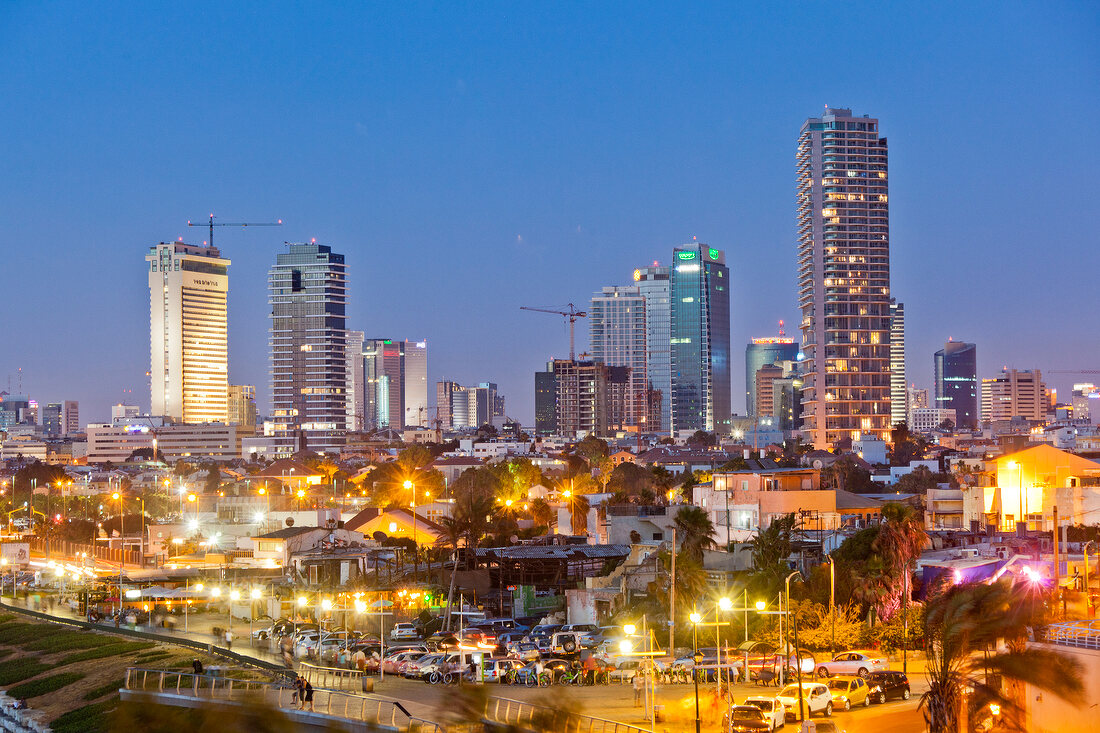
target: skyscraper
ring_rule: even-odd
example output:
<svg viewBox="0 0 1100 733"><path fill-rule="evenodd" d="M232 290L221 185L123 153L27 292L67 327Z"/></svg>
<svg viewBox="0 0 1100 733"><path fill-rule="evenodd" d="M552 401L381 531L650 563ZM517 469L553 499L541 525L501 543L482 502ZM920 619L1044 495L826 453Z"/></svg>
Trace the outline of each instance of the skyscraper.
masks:
<svg viewBox="0 0 1100 733"><path fill-rule="evenodd" d="M61 403L48 403L43 407L42 419L43 430L47 436L56 437L62 435L62 407Z"/></svg>
<svg viewBox="0 0 1100 733"><path fill-rule="evenodd" d="M853 116L849 109L826 109L821 118L810 118L802 125L797 148L799 304L802 312L803 353L803 434L818 448L827 448L838 440L867 432L888 440L891 420L890 328L890 277L887 140L879 135L878 119Z"/></svg>
<svg viewBox="0 0 1100 733"><path fill-rule="evenodd" d="M746 377L746 415L756 415L757 394L756 381L756 373L765 366L775 364L784 361L797 361L800 346L793 338L779 336L775 337L752 338L745 351Z"/></svg>
<svg viewBox="0 0 1100 733"><path fill-rule="evenodd" d="M152 246L145 258L148 265L148 282L150 290L151 380L151 414L174 417L186 423L225 422L227 418L228 360L227 325L228 259L222 258L217 248L173 242Z"/></svg>
<svg viewBox="0 0 1100 733"><path fill-rule="evenodd" d="M235 425L245 428L255 428L257 421L257 409L255 401L255 385L228 385L228 424Z"/></svg>
<svg viewBox="0 0 1100 733"><path fill-rule="evenodd" d="M590 325L590 352L593 360L614 367L626 367L630 371L624 374L624 393L622 402L625 412L612 418L612 423L622 423L618 427L648 430L648 375L646 367L647 335L645 315L645 300L638 287L606 287L592 296L589 312Z"/></svg>
<svg viewBox="0 0 1100 733"><path fill-rule="evenodd" d="M904 304L892 300L890 307L891 320L890 337L891 428L895 424L906 422L908 418L908 393L906 377L905 335L904 314Z"/></svg>
<svg viewBox="0 0 1100 733"><path fill-rule="evenodd" d="M426 341L405 341L403 345L404 365L404 426L424 426L429 423L427 370L428 350Z"/></svg>
<svg viewBox="0 0 1100 733"><path fill-rule="evenodd" d="M343 255L333 253L330 247L313 243L290 243L269 272L269 291L271 308L272 420L276 438L284 438L283 443L315 451L337 451L344 443L346 423L346 267Z"/></svg>
<svg viewBox="0 0 1100 733"><path fill-rule="evenodd" d="M728 434L731 428L730 317L729 273L723 251L698 242L693 242L674 249L671 282L671 311L670 330L672 415L671 430L702 430Z"/></svg>
<svg viewBox="0 0 1100 733"><path fill-rule="evenodd" d="M1040 421L1044 419L1050 407L1049 391L1042 379L1040 370L1021 370L1004 368L999 376L988 380L983 380L983 389L989 389L989 418L990 422L1005 421L1020 418L1030 421Z"/></svg>
<svg viewBox="0 0 1100 733"><path fill-rule="evenodd" d="M956 410L956 427L963 429L975 429L980 418L979 407L978 381L976 371L976 345L972 343L948 341L944 348L934 353L934 370L935 408Z"/></svg>
<svg viewBox="0 0 1100 733"><path fill-rule="evenodd" d="M482 382L475 386L463 386L449 379L437 382L437 402L440 425L444 428L453 429L475 429L487 424L499 423L504 416L504 397L499 394L497 384L489 382Z"/></svg>
<svg viewBox="0 0 1100 733"><path fill-rule="evenodd" d="M364 363L363 350L365 334L361 331L348 330L346 336L346 371L347 399L346 404L347 430L357 432L364 430L365 403L364 398L365 385L364 378Z"/></svg>
<svg viewBox="0 0 1100 733"><path fill-rule="evenodd" d="M81 432L79 413L79 402L74 400L67 400L63 402L62 421L62 435L73 435Z"/></svg>
<svg viewBox="0 0 1100 733"><path fill-rule="evenodd" d="M427 342L397 341L390 339L366 339L363 348L363 362L365 393L364 421L366 430L391 429L400 430L405 427L431 422L427 404Z"/></svg>
<svg viewBox="0 0 1100 733"><path fill-rule="evenodd" d="M542 434L556 434L572 438L580 434L606 434L608 422L608 380L612 368L598 362L563 359L555 359L548 363L546 371L535 373L536 431Z"/></svg>
<svg viewBox="0 0 1100 733"><path fill-rule="evenodd" d="M649 406L646 432L667 433L671 428L671 391L670 330L671 318L670 267L654 265L635 269L633 279L645 302L646 338L646 368L648 377L647 396Z"/></svg>

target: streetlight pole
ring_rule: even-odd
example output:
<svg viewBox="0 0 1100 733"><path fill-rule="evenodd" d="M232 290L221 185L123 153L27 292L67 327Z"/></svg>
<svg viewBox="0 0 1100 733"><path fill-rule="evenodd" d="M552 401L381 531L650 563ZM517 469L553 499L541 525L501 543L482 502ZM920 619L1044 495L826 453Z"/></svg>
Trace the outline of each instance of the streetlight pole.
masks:
<svg viewBox="0 0 1100 733"><path fill-rule="evenodd" d="M797 644L797 631L795 627L794 636L794 641L795 647L794 651L796 672L799 696L799 722L804 721L804 712L803 691L801 679L801 662L798 651ZM787 626L788 634L791 626L790 613L790 584L791 578L797 576L801 577L800 572L796 570L787 576L785 580L786 592L786 612L788 621Z"/></svg>
<svg viewBox="0 0 1100 733"><path fill-rule="evenodd" d="M116 492L111 496L119 502L120 535L121 543L120 565L118 585L118 613L115 620L117 629L120 623L122 600L122 586L124 569L125 551L124 517L123 512L123 500L120 492Z"/></svg>
<svg viewBox="0 0 1100 733"><path fill-rule="evenodd" d="M1085 602L1086 616L1091 609L1091 599L1089 577L1089 549L1090 545L1094 544L1094 540L1089 540L1084 545L1083 551L1084 555L1084 582Z"/></svg>
<svg viewBox="0 0 1100 733"><path fill-rule="evenodd" d="M830 653L834 657L836 653L835 636L835 623L836 619L835 610L835 565L830 553L824 556L830 567L830 608L831 630Z"/></svg>
<svg viewBox="0 0 1100 733"><path fill-rule="evenodd" d="M689 617L693 625L693 663L692 674L694 686L695 702L695 727L696 733L700 733L701 727L701 723L699 702L698 677L699 666L702 660L702 656L698 653L697 636L697 629L702 616L693 610Z"/></svg>
<svg viewBox="0 0 1100 733"><path fill-rule="evenodd" d="M406 479L403 484L404 488L412 491L412 529L414 545L414 584L418 576L418 567L419 549L417 537L416 518L416 488L415 483L411 480Z"/></svg>

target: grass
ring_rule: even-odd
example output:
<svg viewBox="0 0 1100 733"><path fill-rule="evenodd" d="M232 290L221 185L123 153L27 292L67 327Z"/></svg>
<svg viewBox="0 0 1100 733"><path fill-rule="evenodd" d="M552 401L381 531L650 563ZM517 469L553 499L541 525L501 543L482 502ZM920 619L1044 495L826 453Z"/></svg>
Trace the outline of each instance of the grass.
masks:
<svg viewBox="0 0 1100 733"><path fill-rule="evenodd" d="M35 642L62 633L69 633L67 629L57 626L34 623L24 623L7 623L0 626L0 645L15 646L30 642Z"/></svg>
<svg viewBox="0 0 1100 733"><path fill-rule="evenodd" d="M53 665L40 662L36 657L21 657L0 662L0 686L9 685L37 675L52 668Z"/></svg>
<svg viewBox="0 0 1100 733"><path fill-rule="evenodd" d="M114 656L120 656L156 646L155 642L116 642L111 644L74 653L67 656L58 661L57 666L63 666L89 660Z"/></svg>
<svg viewBox="0 0 1100 733"><path fill-rule="evenodd" d="M84 673L65 672L22 683L11 688L6 692L11 697L17 699L28 699L56 691L72 683L84 678Z"/></svg>
<svg viewBox="0 0 1100 733"><path fill-rule="evenodd" d="M77 708L63 714L50 723L50 729L55 733L105 733L109 728L109 714L119 703L112 699Z"/></svg>
<svg viewBox="0 0 1100 733"><path fill-rule="evenodd" d="M141 663L173 656L173 652L166 650L154 650L154 651L143 653L136 656L134 662Z"/></svg>
<svg viewBox="0 0 1100 733"><path fill-rule="evenodd" d="M33 650L38 650L49 653L74 649L81 649L101 647L117 643L115 638L99 635L91 632L65 631L61 633L48 635L44 638L38 638L22 645L24 649Z"/></svg>
<svg viewBox="0 0 1100 733"><path fill-rule="evenodd" d="M116 693L122 688L125 683L125 678L120 678L109 683L103 685L92 690L85 694L83 699L87 701L92 701L109 694Z"/></svg>

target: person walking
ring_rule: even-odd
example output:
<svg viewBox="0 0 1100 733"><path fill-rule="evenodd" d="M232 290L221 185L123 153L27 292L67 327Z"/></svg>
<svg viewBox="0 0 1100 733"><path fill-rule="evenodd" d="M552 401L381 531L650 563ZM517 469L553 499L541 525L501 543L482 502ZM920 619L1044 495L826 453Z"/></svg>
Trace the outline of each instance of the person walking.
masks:
<svg viewBox="0 0 1100 733"><path fill-rule="evenodd" d="M226 646L227 650L231 650L232 641L233 637L232 630L226 629L224 636Z"/></svg>
<svg viewBox="0 0 1100 733"><path fill-rule="evenodd" d="M195 675L200 675L204 674L204 669L202 664L199 659L195 658L192 663L193 671Z"/></svg>
<svg viewBox="0 0 1100 733"><path fill-rule="evenodd" d="M353 658L356 669L361 673L365 671L367 658L363 649L359 648L355 653Z"/></svg>
<svg viewBox="0 0 1100 733"><path fill-rule="evenodd" d="M634 693L634 707L641 707L645 682L641 673L635 673L632 679L632 685Z"/></svg>
<svg viewBox="0 0 1100 733"><path fill-rule="evenodd" d="M304 685L304 703L308 703L310 713L314 711L314 703L313 698L314 694L314 690L311 684L308 680L305 680Z"/></svg>

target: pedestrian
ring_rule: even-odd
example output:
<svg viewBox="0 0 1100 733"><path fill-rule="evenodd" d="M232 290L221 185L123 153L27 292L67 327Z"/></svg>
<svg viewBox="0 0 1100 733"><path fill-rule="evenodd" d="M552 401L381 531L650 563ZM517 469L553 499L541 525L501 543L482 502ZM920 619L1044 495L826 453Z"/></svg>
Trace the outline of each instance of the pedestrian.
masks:
<svg viewBox="0 0 1100 733"><path fill-rule="evenodd" d="M204 670L203 666L201 662L198 658L194 658L192 663L192 667L195 675L200 675L204 674Z"/></svg>
<svg viewBox="0 0 1100 733"><path fill-rule="evenodd" d="M233 637L232 632L228 629L226 629L224 639L225 637L226 649L231 650L232 641Z"/></svg>
<svg viewBox="0 0 1100 733"><path fill-rule="evenodd" d="M597 668L597 663L594 655L589 655L585 660L583 666L585 673L585 682L590 685L595 684L595 675Z"/></svg>
<svg viewBox="0 0 1100 733"><path fill-rule="evenodd" d="M305 680L304 685L304 702L309 704L309 711L314 712L314 707L313 699L314 691L312 685L308 680Z"/></svg>
<svg viewBox="0 0 1100 733"><path fill-rule="evenodd" d="M632 683L634 694L634 707L640 707L642 704L642 698L644 687L644 677L639 673L635 673L632 679Z"/></svg>
<svg viewBox="0 0 1100 733"><path fill-rule="evenodd" d="M303 695L304 683L303 679L300 675L296 675L293 685L294 690L292 698L292 706L298 705L301 710L301 702Z"/></svg>
<svg viewBox="0 0 1100 733"><path fill-rule="evenodd" d="M356 669L361 672L365 671L367 658L364 650L361 648L354 653L354 661Z"/></svg>

